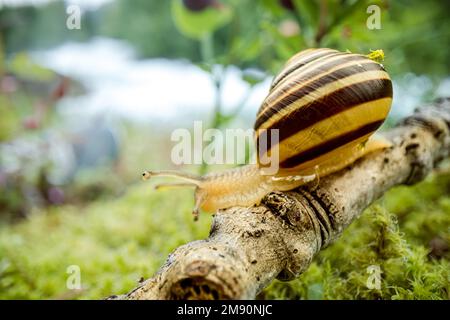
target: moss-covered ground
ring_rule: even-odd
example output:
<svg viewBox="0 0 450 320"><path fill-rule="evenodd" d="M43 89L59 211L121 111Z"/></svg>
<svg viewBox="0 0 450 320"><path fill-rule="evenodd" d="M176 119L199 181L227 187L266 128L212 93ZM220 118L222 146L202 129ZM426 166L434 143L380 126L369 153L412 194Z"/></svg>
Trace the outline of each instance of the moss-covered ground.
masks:
<svg viewBox="0 0 450 320"><path fill-rule="evenodd" d="M47 209L34 210L27 218L13 224L0 225L0 299L98 299L114 294L124 293L134 288L141 277L150 277L164 261L169 253L178 246L192 240L207 237L211 220L210 216L203 214L195 224L190 213L192 206L192 193L188 190L180 192L166 191L155 192L146 184L138 184L129 188L124 195L115 199L99 200L82 207L66 205ZM276 281L261 293L257 298L276 299L450 299L450 266L448 246L450 242L450 173L432 176L414 187L399 187L392 190L370 208L346 230L341 238L320 253L307 271L296 280L289 282ZM66 284L70 275L68 271L73 264L80 268L82 290L68 290ZM370 268L378 268L381 273L379 289L366 286L371 275Z"/></svg>

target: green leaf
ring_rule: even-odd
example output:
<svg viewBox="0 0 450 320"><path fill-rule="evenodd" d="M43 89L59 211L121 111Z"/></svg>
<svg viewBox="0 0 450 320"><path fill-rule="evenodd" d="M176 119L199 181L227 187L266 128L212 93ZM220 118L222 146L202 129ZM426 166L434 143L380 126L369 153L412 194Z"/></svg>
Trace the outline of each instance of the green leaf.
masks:
<svg viewBox="0 0 450 320"><path fill-rule="evenodd" d="M37 64L32 61L28 54L24 52L17 53L9 62L8 70L14 74L21 77L29 80L40 81L48 81L52 80L55 75L52 71Z"/></svg>
<svg viewBox="0 0 450 320"><path fill-rule="evenodd" d="M210 7L199 12L193 12L185 8L180 0L172 0L172 15L176 26L183 35L199 40L214 32L228 23L229 23L233 16L233 12L229 6L221 6L221 9Z"/></svg>
<svg viewBox="0 0 450 320"><path fill-rule="evenodd" d="M295 7L298 15L300 16L304 24L300 26L304 29L316 30L319 19L319 8L318 3L314 1L310 1L294 0Z"/></svg>
<svg viewBox="0 0 450 320"><path fill-rule="evenodd" d="M286 14L286 10L288 9L283 8L278 1L270 0L261 0L261 5L272 14L275 16L282 16Z"/></svg>
<svg viewBox="0 0 450 320"><path fill-rule="evenodd" d="M261 52L262 48L261 38L257 36L253 38L247 37L237 37L233 40L231 48L231 54L236 57L239 57L240 62L247 61L251 61L257 58Z"/></svg>

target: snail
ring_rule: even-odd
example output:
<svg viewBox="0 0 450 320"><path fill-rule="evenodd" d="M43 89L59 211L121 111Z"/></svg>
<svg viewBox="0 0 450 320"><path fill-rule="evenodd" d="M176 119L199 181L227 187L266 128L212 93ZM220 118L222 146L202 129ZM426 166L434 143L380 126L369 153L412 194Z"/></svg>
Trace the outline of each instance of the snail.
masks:
<svg viewBox="0 0 450 320"><path fill-rule="evenodd" d="M382 125L390 110L393 92L390 77L380 62L385 56L382 50L373 51L368 55L364 55L324 48L302 50L288 60L279 74L275 76L269 91L258 112L254 126L257 151L257 163L200 176L174 171L144 171L143 176L144 181L154 176L169 176L181 179L183 183L166 184L166 186L195 186L195 206L193 212L196 218L199 209L210 212L234 206L251 206L260 203L264 196L273 191L288 191L345 168L366 154L391 146L388 141L373 137L374 132ZM278 171L273 174L267 174L261 159L270 156L275 147L278 152ZM278 140L274 143L266 140L266 148L260 146L263 137L260 131L278 129Z"/></svg>

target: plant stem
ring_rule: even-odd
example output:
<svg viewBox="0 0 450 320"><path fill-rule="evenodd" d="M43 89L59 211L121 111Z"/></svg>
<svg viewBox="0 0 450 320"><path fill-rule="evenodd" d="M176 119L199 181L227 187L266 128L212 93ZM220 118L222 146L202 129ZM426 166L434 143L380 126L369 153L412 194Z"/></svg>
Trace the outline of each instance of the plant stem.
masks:
<svg viewBox="0 0 450 320"><path fill-rule="evenodd" d="M206 33L204 37L201 40L201 54L203 62L210 66L210 73L211 79L214 85L215 91L215 100L214 105L213 116L211 121L210 128L216 128L220 126L221 118L221 93L223 78L223 69L215 69L214 62L214 52L213 37L212 33ZM203 161L199 173L202 175L207 172L208 165Z"/></svg>
<svg viewBox="0 0 450 320"><path fill-rule="evenodd" d="M202 38L200 41L200 45L201 57L203 61L204 62L208 64L213 64L214 57L213 38L211 33L206 33Z"/></svg>

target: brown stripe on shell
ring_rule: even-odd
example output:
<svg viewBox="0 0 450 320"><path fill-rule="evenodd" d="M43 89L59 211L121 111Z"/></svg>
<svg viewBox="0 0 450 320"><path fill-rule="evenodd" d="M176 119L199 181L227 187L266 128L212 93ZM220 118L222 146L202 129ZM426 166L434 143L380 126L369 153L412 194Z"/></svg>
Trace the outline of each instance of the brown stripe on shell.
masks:
<svg viewBox="0 0 450 320"><path fill-rule="evenodd" d="M280 165L281 168L293 168L301 164L316 158L334 150L339 147L343 146L354 141L359 138L371 133L378 129L382 124L385 120L379 120L364 125L356 129L324 142L324 143L317 145L298 154L281 162Z"/></svg>
<svg viewBox="0 0 450 320"><path fill-rule="evenodd" d="M255 130L256 130L271 117L297 100L319 89L324 86L347 77L352 76L359 73L363 73L367 71L374 71L378 70L383 71L377 63L371 62L364 64L357 64L341 69L337 70L331 74L327 74L306 85L299 85L298 87L283 98L265 110L265 112L258 116L255 122ZM370 88L364 90L372 91ZM356 92L361 92L359 91L354 91L353 94ZM330 91L330 95L334 94Z"/></svg>
<svg viewBox="0 0 450 320"><path fill-rule="evenodd" d="M343 59L339 59L333 60L303 74L293 77L291 82L300 84L309 80L317 76L321 73L326 75L328 70L339 65L354 61L356 65L374 64L374 62L360 55L356 55L348 56L348 54L343 55ZM270 108L268 105L279 99L282 95L286 95L287 92L292 91L292 86L285 85L286 90L276 90L277 88L273 88L263 103L260 109L259 109L257 117L258 117ZM328 73L328 75L332 75L339 72L343 69L351 67L352 66L347 66L342 68L334 70L333 72ZM301 86L297 87L300 88Z"/></svg>
<svg viewBox="0 0 450 320"><path fill-rule="evenodd" d="M374 79L356 83L339 89L328 94L310 103L304 107L296 110L286 117L281 119L272 125L269 129L279 129L279 143L285 139L308 127L333 115L340 113L364 103L383 98L392 97L392 84L390 79ZM271 140L268 138L267 147L262 150L258 150L259 157L263 156L266 151L271 149Z"/></svg>
<svg viewBox="0 0 450 320"><path fill-rule="evenodd" d="M301 56L302 59L298 62L293 62L292 66L288 66L287 68L283 69L283 71L275 77L271 85L271 89L272 89L281 81L291 73L297 69L307 64L308 64L317 59L334 54L342 54L342 53L335 50L328 49L321 54L319 54L315 55L316 52L314 51L310 53L311 57L305 60L303 60L304 56Z"/></svg>

